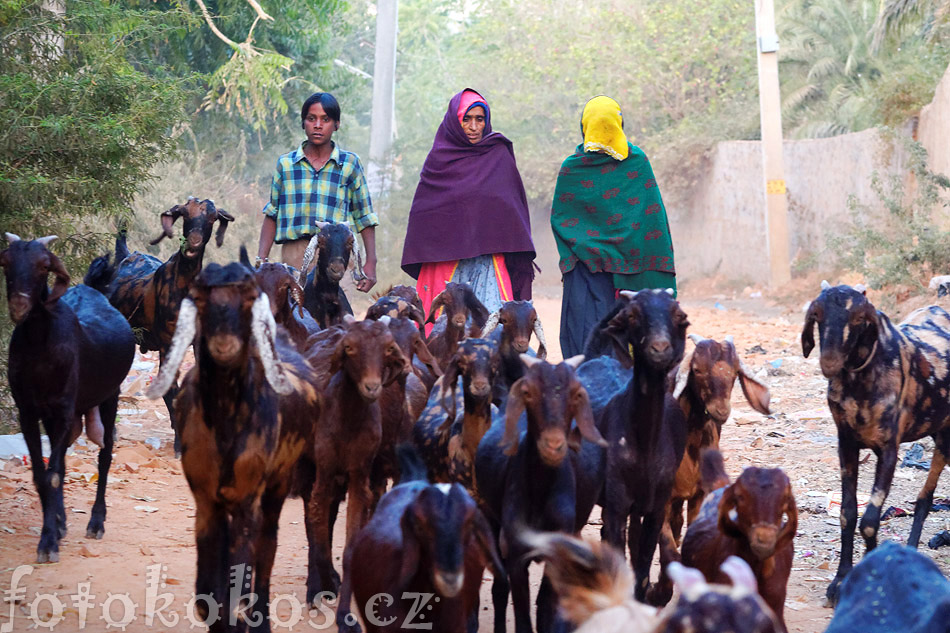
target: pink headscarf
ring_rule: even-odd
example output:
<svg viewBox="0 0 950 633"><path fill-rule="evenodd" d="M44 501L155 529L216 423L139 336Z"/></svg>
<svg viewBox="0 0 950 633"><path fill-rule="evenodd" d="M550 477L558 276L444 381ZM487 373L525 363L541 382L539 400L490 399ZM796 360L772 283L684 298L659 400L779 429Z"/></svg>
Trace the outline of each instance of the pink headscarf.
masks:
<svg viewBox="0 0 950 633"><path fill-rule="evenodd" d="M465 115L471 108L477 105L483 106L487 114L487 103L483 97L473 90L467 89L462 94L457 113L458 119L461 124Z"/></svg>

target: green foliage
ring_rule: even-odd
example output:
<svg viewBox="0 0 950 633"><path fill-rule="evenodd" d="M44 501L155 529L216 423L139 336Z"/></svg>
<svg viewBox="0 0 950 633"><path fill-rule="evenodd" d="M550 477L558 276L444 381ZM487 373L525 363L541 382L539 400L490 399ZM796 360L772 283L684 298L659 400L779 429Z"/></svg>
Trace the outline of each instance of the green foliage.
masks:
<svg viewBox="0 0 950 633"><path fill-rule="evenodd" d="M839 254L841 265L864 274L872 287L878 288L896 284L925 284L934 274L944 274L950 265L950 232L947 228L948 215L940 210L950 206L946 196L950 191L950 178L934 173L927 168L927 152L921 145L902 136L890 135L903 140L916 191L908 192L902 178L896 176L885 179L874 176L872 185L880 204L873 207L851 200L852 225L841 234L829 240L830 251Z"/></svg>

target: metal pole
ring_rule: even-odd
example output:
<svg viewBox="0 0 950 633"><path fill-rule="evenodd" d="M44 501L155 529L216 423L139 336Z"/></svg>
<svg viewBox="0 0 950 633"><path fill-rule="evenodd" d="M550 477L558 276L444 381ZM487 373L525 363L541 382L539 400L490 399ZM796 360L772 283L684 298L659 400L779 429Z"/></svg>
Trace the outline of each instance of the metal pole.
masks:
<svg viewBox="0 0 950 633"><path fill-rule="evenodd" d="M373 81L373 95L370 138L369 162L367 172L367 176L371 194L375 199L381 197L389 189L391 178L389 166L393 140L396 52L398 21L398 0L377 0L376 42Z"/></svg>
<svg viewBox="0 0 950 633"><path fill-rule="evenodd" d="M761 130L766 202L767 243L770 262L770 286L774 288L790 282L790 264L787 213L787 196L784 176L780 89L778 70L778 39L775 27L773 0L754 0L756 17Z"/></svg>

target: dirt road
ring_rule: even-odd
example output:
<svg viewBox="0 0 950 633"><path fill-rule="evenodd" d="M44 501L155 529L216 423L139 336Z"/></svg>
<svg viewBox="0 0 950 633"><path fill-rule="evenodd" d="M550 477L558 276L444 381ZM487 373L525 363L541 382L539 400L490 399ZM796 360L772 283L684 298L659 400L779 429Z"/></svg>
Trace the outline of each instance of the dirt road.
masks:
<svg viewBox="0 0 950 633"><path fill-rule="evenodd" d="M106 533L102 541L83 538L95 490L95 452L78 445L67 461L66 505L69 533L61 544L61 558L58 564L33 565L40 524L40 505L27 468L21 460L0 461L0 592L6 592L16 574L26 594L14 604L0 603L0 631L27 631L38 619L55 631L99 631L124 630L136 633L158 630L189 630L195 570L194 504L181 470L170 449L171 433L164 408L141 397L147 377L154 374L155 358L137 358L137 368L128 381L120 408L119 438L109 482ZM742 400L741 389L734 390L732 417L723 430L722 446L731 476L752 465L784 468L792 480L800 511L799 533L785 613L791 632L822 632L832 614L824 605L824 591L836 568L839 543L838 519L828 512L830 494L839 492L834 427L824 399L825 385L815 359L802 359L799 342L802 313L739 293L739 298L719 294L702 301L683 301L693 332L718 339L732 333L739 351L753 372L766 372L772 389L773 418L758 415ZM289 500L283 512L272 590L276 615L275 630L334 630L321 611L296 610L304 598L306 544L300 500ZM921 469L899 468L887 504L910 510L926 474ZM541 298L536 300L550 345L557 351L559 301ZM905 541L912 519L896 518L882 524L881 538ZM949 526L950 512L935 512L926 523L922 542ZM490 576L486 575L482 595L481 630L490 630ZM950 569L950 550L923 550L945 570ZM870 489L874 459L861 466L860 493ZM949 496L945 482L938 488L936 497ZM594 537L600 532L597 524L585 528ZM80 595L86 595L89 608L82 608ZM532 576L536 587L539 575L536 568ZM58 624L50 620L61 609ZM334 543L344 542L339 530Z"/></svg>

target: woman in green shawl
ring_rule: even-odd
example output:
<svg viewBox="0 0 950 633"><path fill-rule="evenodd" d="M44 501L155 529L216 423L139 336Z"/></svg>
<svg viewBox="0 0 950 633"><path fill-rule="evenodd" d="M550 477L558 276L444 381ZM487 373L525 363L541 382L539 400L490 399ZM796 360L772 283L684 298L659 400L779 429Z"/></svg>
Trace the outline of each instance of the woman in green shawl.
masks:
<svg viewBox="0 0 950 633"><path fill-rule="evenodd" d="M605 96L590 99L584 108L581 124L584 141L562 164L557 181L552 208L551 223L558 249L563 280L563 290L560 341L562 354L565 358L582 353L585 341L591 330L613 307L619 290L638 290L650 288L676 288L673 249L666 212L650 163L641 149L629 143L624 133L621 109L617 101Z"/></svg>

